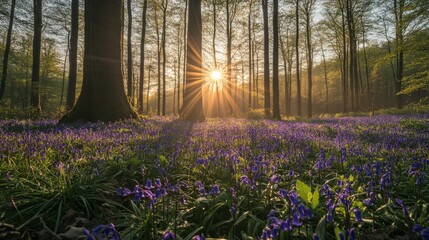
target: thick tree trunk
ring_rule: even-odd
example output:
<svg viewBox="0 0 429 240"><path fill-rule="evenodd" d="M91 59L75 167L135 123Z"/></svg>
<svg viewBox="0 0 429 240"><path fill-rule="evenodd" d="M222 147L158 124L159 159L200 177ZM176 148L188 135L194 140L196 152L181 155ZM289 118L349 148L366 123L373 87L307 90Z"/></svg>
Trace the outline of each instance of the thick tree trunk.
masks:
<svg viewBox="0 0 429 240"><path fill-rule="evenodd" d="M201 7L201 0L189 0L188 34L187 41L187 54L186 77L186 82L183 106L180 111L180 117L186 120L199 121L205 119L202 106L202 88L203 80L202 57L202 30Z"/></svg>
<svg viewBox="0 0 429 240"><path fill-rule="evenodd" d="M140 46L141 50L140 55L140 71L139 92L138 97L139 105L139 113L142 114L143 112L144 104L143 100L144 82L144 76L145 70L144 72L145 54L145 45L146 27L147 23L146 19L147 9L147 0L144 0L143 4L142 17L142 25L141 42Z"/></svg>
<svg viewBox="0 0 429 240"><path fill-rule="evenodd" d="M268 0L262 0L263 15L264 29L264 109L265 117L269 118L271 116L270 111L270 85L269 58L269 39L268 18Z"/></svg>
<svg viewBox="0 0 429 240"><path fill-rule="evenodd" d="M8 66L8 62L10 50L11 42L11 37L13 25L14 18L15 6L16 0L12 0L11 7L11 9L9 19L9 23L6 41L6 44L3 58L2 75L0 89L0 101L2 100L5 92L7 74Z"/></svg>
<svg viewBox="0 0 429 240"><path fill-rule="evenodd" d="M280 112L280 108L279 87L279 67L278 58L279 60L278 51L279 47L278 26L278 0L273 0L273 118L277 119L281 119Z"/></svg>
<svg viewBox="0 0 429 240"><path fill-rule="evenodd" d="M92 121L113 121L130 118L136 118L137 114L132 110L124 92L124 86L122 81L121 62L121 47L123 16L122 13L123 6L121 1L85 0L85 42L84 65L84 79L81 93L74 108L59 121L62 123L72 122L77 120Z"/></svg>
<svg viewBox="0 0 429 240"><path fill-rule="evenodd" d="M41 43L42 21L42 0L33 0L34 8L34 23L33 46L33 60L32 71L31 92L30 103L32 110L38 113L42 112L41 111L40 102L40 92L39 94L40 84L39 80L40 78L40 57Z"/></svg>
<svg viewBox="0 0 429 240"><path fill-rule="evenodd" d="M71 29L70 42L69 65L69 78L68 82L66 107L68 111L72 109L75 103L76 93L77 71L77 58L78 44L79 10L79 0L72 0Z"/></svg>

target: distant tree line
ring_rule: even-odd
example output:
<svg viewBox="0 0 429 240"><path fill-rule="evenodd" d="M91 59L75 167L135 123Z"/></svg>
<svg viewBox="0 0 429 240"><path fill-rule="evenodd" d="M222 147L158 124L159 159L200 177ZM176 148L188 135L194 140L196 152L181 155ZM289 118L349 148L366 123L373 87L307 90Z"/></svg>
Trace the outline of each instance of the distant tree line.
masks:
<svg viewBox="0 0 429 240"><path fill-rule="evenodd" d="M316 114L371 110L390 107L402 107L410 103L428 103L429 79L429 2L425 0L243 0L116 0L120 13L116 19L107 16L103 21L121 25L114 32L102 33L118 36L119 43L117 73L122 85L102 98L102 93L108 85L97 85L100 94L85 101L82 107L87 107L87 102L103 102L125 97L117 107L129 109L125 111L134 116L135 112L158 115L183 114L195 98L199 99L202 113L195 118L219 116L242 116L255 109L263 109L265 116L276 118L295 115L311 117ZM1 59L0 114L20 113L30 117L43 114L60 116L76 107L77 98L84 93L89 72L85 70L86 51L101 45L108 49L112 39L89 38L87 16L95 16L98 9L104 9L108 4L102 1L88 7L91 1L39 0L28 1L0 0L0 54ZM216 69L224 74L221 82L210 81L210 72ZM201 44L194 34L201 27ZM189 21L199 13L201 22ZM189 80L197 82L197 88L193 90L194 84L187 86ZM192 71L197 71L198 78L192 80ZM116 103L112 103L104 111L110 111ZM87 38L98 42L86 42ZM94 77L102 76L97 72Z"/></svg>

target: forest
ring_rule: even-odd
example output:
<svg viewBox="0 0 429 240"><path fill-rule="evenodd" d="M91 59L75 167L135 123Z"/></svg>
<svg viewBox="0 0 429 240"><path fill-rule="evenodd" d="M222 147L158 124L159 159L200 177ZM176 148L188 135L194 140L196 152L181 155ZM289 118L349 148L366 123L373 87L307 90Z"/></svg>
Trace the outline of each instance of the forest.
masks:
<svg viewBox="0 0 429 240"><path fill-rule="evenodd" d="M0 189L0 239L314 239L429 239L429 2L425 0L38 0L30 1L0 0Z"/></svg>

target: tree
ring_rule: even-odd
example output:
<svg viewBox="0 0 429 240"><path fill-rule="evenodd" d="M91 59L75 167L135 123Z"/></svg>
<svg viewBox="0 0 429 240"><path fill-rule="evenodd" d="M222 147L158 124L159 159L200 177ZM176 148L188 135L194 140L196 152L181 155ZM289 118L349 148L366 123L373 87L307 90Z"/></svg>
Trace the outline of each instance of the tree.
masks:
<svg viewBox="0 0 429 240"><path fill-rule="evenodd" d="M299 45L299 0L297 0L295 1L296 5L295 13L296 21L296 36L295 41L296 61L296 72L297 90L297 94L298 116L301 116L301 87L300 72L300 68Z"/></svg>
<svg viewBox="0 0 429 240"><path fill-rule="evenodd" d="M141 43L140 48L141 46L140 59L140 70L139 91L138 97L139 107L139 111L142 115L143 111L143 107L144 105L143 101L144 81L144 76L145 50L145 45L146 27L147 23L146 19L147 7L147 0L144 0L143 4L142 15L142 28L141 39Z"/></svg>
<svg viewBox="0 0 429 240"><path fill-rule="evenodd" d="M123 18L122 12L123 8L122 1L118 0L114 1L96 0L85 0L85 39L84 62L84 76L82 90L80 95L74 108L59 121L65 123L79 120L92 121L113 121L130 118L136 118L137 114L132 110L125 94L124 87L122 80L121 63L121 46Z"/></svg>
<svg viewBox="0 0 429 240"><path fill-rule="evenodd" d="M202 85L203 81L202 60L202 30L201 7L201 0L189 0L188 23L187 47L186 81L183 105L180 111L180 118L187 120L205 120L202 107Z"/></svg>
<svg viewBox="0 0 429 240"><path fill-rule="evenodd" d="M40 101L40 92L39 94L40 85L39 81L40 77L40 55L41 45L42 23L42 0L33 0L33 7L34 15L33 19L34 23L33 46L33 59L32 72L31 89L31 93L30 104L33 110L37 112L41 112Z"/></svg>
<svg viewBox="0 0 429 240"><path fill-rule="evenodd" d="M2 75L0 89L0 101L2 100L4 95L6 84L7 73L8 67L8 62L10 50L11 43L11 39L13 24L14 18L15 6L16 0L12 0L10 13L9 20L9 24L7 33L6 44L3 58Z"/></svg>
<svg viewBox="0 0 429 240"><path fill-rule="evenodd" d="M67 93L67 110L71 110L75 103L77 72L77 62L78 40L78 34L79 28L78 30L79 18L79 0L72 0L71 5L72 5L71 18L71 31L70 40L69 63L69 77Z"/></svg>
<svg viewBox="0 0 429 240"><path fill-rule="evenodd" d="M313 58L312 39L311 22L314 4L315 4L316 0L307 0L303 2L303 13L305 21L306 33L307 56L307 69L308 77L307 75L308 86L308 90L307 111L307 115L309 118L312 117L312 83L313 79L312 75L313 67Z"/></svg>
<svg viewBox="0 0 429 240"><path fill-rule="evenodd" d="M162 86L163 84L162 101L162 115L165 116L166 100L166 60L167 62L166 53L166 19L168 3L168 0L162 1L163 19L163 25L162 30L163 28L162 35L162 57L163 55L162 65L163 73L162 77L163 81Z"/></svg>
<svg viewBox="0 0 429 240"><path fill-rule="evenodd" d="M280 109L279 86L279 62L278 64L279 56L279 39L278 18L278 0L273 0L273 118L277 119L281 119L280 113Z"/></svg>
<svg viewBox="0 0 429 240"><path fill-rule="evenodd" d="M128 20L127 41L127 95L129 99L132 99L133 86L133 82L132 77L133 73L132 50L132 0L127 0L127 12Z"/></svg>
<svg viewBox="0 0 429 240"><path fill-rule="evenodd" d="M270 117L270 81L269 76L270 78L269 65L269 39L268 18L268 0L262 0L263 19L264 25L264 112L266 117Z"/></svg>

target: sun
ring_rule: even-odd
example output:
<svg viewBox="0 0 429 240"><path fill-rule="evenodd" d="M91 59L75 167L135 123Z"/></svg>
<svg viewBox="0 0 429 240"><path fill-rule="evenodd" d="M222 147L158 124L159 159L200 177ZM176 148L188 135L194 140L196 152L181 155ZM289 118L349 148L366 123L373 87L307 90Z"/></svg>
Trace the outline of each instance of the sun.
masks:
<svg viewBox="0 0 429 240"><path fill-rule="evenodd" d="M219 71L216 70L212 71L210 76L213 81L218 82L222 79L222 73Z"/></svg>

